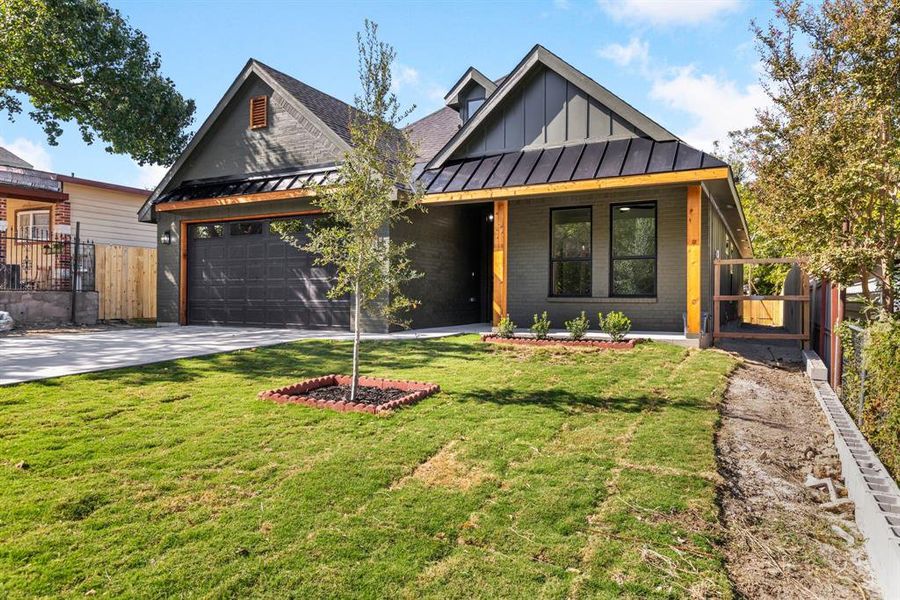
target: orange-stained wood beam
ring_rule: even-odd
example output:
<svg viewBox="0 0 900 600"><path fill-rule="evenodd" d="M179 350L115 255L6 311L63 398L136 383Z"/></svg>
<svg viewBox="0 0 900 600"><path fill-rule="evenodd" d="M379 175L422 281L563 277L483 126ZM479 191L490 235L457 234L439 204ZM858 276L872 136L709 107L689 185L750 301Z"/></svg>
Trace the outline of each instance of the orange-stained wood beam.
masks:
<svg viewBox="0 0 900 600"><path fill-rule="evenodd" d="M507 271L508 259L507 251L508 247L508 201L500 200L494 202L493 213L493 287L492 310L492 322L494 326L498 325L500 320L505 317L508 311L507 304L507 295L508 275Z"/></svg>
<svg viewBox="0 0 900 600"><path fill-rule="evenodd" d="M687 335L699 335L701 324L701 238L702 222L701 185L692 185L687 187L687 229L686 233L687 247ZM714 325L718 324L718 310L714 310Z"/></svg>
<svg viewBox="0 0 900 600"><path fill-rule="evenodd" d="M632 187L671 184L680 184L728 178L728 167L706 169L595 179L488 189L428 194L423 197L422 203L426 204L458 202L474 202L543 195L563 194Z"/></svg>
<svg viewBox="0 0 900 600"><path fill-rule="evenodd" d="M265 192L246 195L226 196L215 198L208 198L160 203L155 206L156 212L167 212L209 207L235 205L271 201L310 197L316 195L316 190L312 188L302 188L300 189Z"/></svg>

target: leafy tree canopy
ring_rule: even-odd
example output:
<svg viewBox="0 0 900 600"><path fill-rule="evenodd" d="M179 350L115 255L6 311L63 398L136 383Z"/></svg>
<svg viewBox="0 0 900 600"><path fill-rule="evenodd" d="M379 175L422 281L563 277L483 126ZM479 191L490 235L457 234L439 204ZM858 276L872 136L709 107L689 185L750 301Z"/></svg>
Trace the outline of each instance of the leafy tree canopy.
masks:
<svg viewBox="0 0 900 600"><path fill-rule="evenodd" d="M766 27L753 26L764 65L763 83L771 100L771 107L757 113L757 124L736 137L752 177L748 183L759 209L758 226L788 254L807 257L811 272L844 285L876 278L882 306L891 311L897 294L897 258L900 253L900 209L897 196L900 183L900 13L896 0L829 0L810 6L799 0L777 0L775 20Z"/></svg>
<svg viewBox="0 0 900 600"><path fill-rule="evenodd" d="M5 110L11 120L23 111L22 96L27 97L33 107L28 116L42 126L51 145L56 145L64 122L75 120L85 143L93 143L96 137L106 142L106 151L131 155L138 163L171 164L187 143L186 129L192 122L195 105L176 91L173 81L160 75L160 56L151 51L145 35L130 26L120 13L98 0L0 0L0 111Z"/></svg>

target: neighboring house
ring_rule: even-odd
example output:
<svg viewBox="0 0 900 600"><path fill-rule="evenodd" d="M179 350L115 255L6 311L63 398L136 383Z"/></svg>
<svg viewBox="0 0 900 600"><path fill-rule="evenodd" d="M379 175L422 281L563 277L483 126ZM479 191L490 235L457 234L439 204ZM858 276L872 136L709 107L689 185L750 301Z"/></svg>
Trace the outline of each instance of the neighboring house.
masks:
<svg viewBox="0 0 900 600"><path fill-rule="evenodd" d="M80 223L80 240L96 244L146 248L156 248L156 227L138 221L136 214L150 193L136 188L36 170L28 162L0 147L0 309L11 312L16 320L23 323L61 323L73 314L62 304L71 303L73 239L75 235L76 223ZM80 251L85 254L79 262L80 278L76 286L79 291L94 293L94 245L85 244ZM97 299L90 298L81 303L80 320L84 322L97 321ZM127 290L116 290L117 295L124 295Z"/></svg>
<svg viewBox="0 0 900 600"><path fill-rule="evenodd" d="M0 231L5 231L10 236L30 237L74 234L74 223L81 222L81 237L97 243L154 248L156 244L156 227L138 221L136 214L149 195L149 191L127 186L36 170L27 162L0 146Z"/></svg>
<svg viewBox="0 0 900 600"><path fill-rule="evenodd" d="M411 316L415 328L492 321L507 313L520 325L529 325L533 314L547 309L556 327L583 310L595 321L597 311L623 310L638 329L700 334L703 314L712 312L712 260L716 257L750 257L752 252L729 166L694 148L541 46L536 46L507 76L495 82L471 67L453 87L445 107L407 127L419 151L418 181L426 188L426 212L384 234L416 244L410 257L426 277L409 284L410 294L423 302ZM350 142L347 124L353 109L344 103L255 60L250 60L141 210L141 221L158 223L159 238L171 243L158 248L158 321L172 323L347 328L350 322L350 302L327 299L330 270L313 266L311 257L289 246L268 230L270 220L289 217L317 219L310 184L332 181ZM738 268L723 272L723 293L738 293L741 285ZM368 316L366 330L387 331L389 324Z"/></svg>

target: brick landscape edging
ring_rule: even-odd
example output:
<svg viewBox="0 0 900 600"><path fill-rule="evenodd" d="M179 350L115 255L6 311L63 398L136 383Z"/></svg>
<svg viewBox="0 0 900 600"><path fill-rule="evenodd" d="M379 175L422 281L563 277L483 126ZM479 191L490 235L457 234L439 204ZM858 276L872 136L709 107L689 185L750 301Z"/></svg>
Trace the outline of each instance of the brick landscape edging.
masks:
<svg viewBox="0 0 900 600"><path fill-rule="evenodd" d="M549 338L547 339L525 338L516 337L510 338L501 337L495 334L486 334L481 336L482 342L502 344L538 346L546 346L551 345L558 346L598 348L599 349L633 349L638 340L632 339L617 342L613 341L599 340L578 340Z"/></svg>
<svg viewBox="0 0 900 600"><path fill-rule="evenodd" d="M257 396L261 399L267 399L283 404L301 404L316 408L324 408L344 412L386 413L404 405L410 405L441 390L439 385L430 383L360 376L358 382L362 387L390 388L399 389L410 393L399 398L378 406L352 402L315 399L302 394L319 388L337 385L350 385L351 376L332 374L316 378L306 380L284 387L260 392Z"/></svg>

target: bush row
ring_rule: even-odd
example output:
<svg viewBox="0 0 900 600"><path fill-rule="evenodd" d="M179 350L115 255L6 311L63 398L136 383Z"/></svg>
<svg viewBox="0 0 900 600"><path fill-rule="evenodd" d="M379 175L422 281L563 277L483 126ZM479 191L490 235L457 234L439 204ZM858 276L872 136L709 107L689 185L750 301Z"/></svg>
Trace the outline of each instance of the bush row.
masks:
<svg viewBox="0 0 900 600"><path fill-rule="evenodd" d="M631 321L624 313L617 311L611 311L604 316L602 312L598 314L598 328L605 333L614 341L622 341L631 329ZM590 322L583 310L578 318L563 322L572 340L581 340L590 328ZM530 329L537 339L546 339L551 328L551 322L546 310L540 315L534 314L532 325ZM497 335L506 338L513 338L517 326L507 315L499 321Z"/></svg>
<svg viewBox="0 0 900 600"><path fill-rule="evenodd" d="M867 324L856 323L865 329L865 333L855 339L844 322L839 330L844 356L851 357L858 352L862 361L844 360L841 399L856 421L861 431L886 467L896 479L900 476L900 319L883 312L879 318ZM860 393L865 393L862 415L859 410Z"/></svg>

